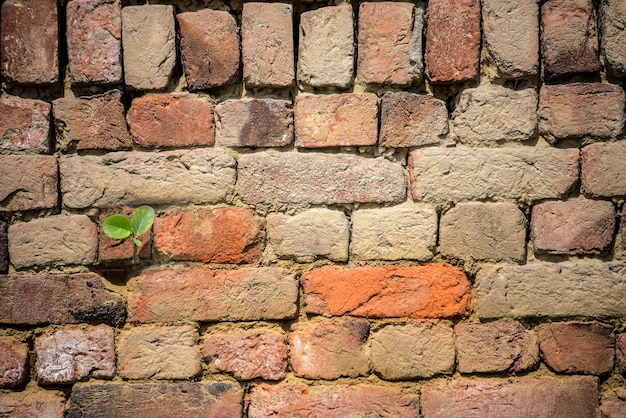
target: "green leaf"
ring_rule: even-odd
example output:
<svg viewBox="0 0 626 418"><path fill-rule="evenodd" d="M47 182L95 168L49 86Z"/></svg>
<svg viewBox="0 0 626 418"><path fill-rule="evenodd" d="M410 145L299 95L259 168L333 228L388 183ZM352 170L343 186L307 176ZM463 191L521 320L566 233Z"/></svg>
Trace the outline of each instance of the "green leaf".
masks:
<svg viewBox="0 0 626 418"><path fill-rule="evenodd" d="M112 238L117 239L126 239L132 234L130 221L124 216L119 214L115 214L106 218L102 225L102 228L105 233Z"/></svg>
<svg viewBox="0 0 626 418"><path fill-rule="evenodd" d="M134 243L136 247L140 247L142 246L142 242L138 239L133 237L133 239L132 237Z"/></svg>
<svg viewBox="0 0 626 418"><path fill-rule="evenodd" d="M131 222L133 230L136 236L141 235L150 230L154 221L155 217L155 212L153 208L149 206L145 205L137 208L133 213Z"/></svg>

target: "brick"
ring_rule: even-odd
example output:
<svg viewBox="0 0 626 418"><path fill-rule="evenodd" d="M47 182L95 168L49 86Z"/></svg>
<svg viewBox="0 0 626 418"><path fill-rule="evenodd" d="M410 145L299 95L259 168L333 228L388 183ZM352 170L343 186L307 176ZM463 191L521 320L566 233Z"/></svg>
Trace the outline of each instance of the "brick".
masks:
<svg viewBox="0 0 626 418"><path fill-rule="evenodd" d="M116 367L114 333L114 329L106 325L99 325L81 329L65 328L54 331L49 331L35 340L35 350L37 357L37 379L39 384L71 384L89 377L102 378L114 378Z"/></svg>
<svg viewBox="0 0 626 418"><path fill-rule="evenodd" d="M479 260L501 260L524 261L526 245L526 217L516 205L507 203L485 203L471 202L459 204L442 215L440 223L440 234L439 238L440 252L444 255L463 259L468 258Z"/></svg>
<svg viewBox="0 0 626 418"><path fill-rule="evenodd" d="M116 84L122 82L121 43L121 5L119 0L73 0L67 4L66 14L67 18L67 44L69 61L70 77L72 84Z"/></svg>
<svg viewBox="0 0 626 418"><path fill-rule="evenodd" d="M438 222L437 213L433 207L425 205L408 203L403 205L385 208L358 209L352 212L351 241L351 254L353 258L368 260L426 260L432 258L436 245Z"/></svg>
<svg viewBox="0 0 626 418"><path fill-rule="evenodd" d="M543 360L550 368L559 373L580 374L606 374L612 370L614 361L615 345L615 337L612 326L595 322L567 322L565 323L547 323L540 326L538 332L539 344Z"/></svg>
<svg viewBox="0 0 626 418"><path fill-rule="evenodd" d="M602 393L600 409L602 418L618 418L626 416L626 391L624 388L618 387Z"/></svg>
<svg viewBox="0 0 626 418"><path fill-rule="evenodd" d="M455 349L453 331L451 327L441 324L416 324L390 325L372 333L371 340L371 351L373 370L385 380L410 380L418 378L427 378L441 374L450 374L454 371L455 359Z"/></svg>
<svg viewBox="0 0 626 418"><path fill-rule="evenodd" d="M621 333L616 336L616 354L615 359L617 372L623 374L626 372L626 333Z"/></svg>
<svg viewBox="0 0 626 418"><path fill-rule="evenodd" d="M5 274L8 272L9 266L8 237L8 224L0 220L0 274Z"/></svg>
<svg viewBox="0 0 626 418"><path fill-rule="evenodd" d="M47 85L57 83L59 79L59 68L58 13L56 0L8 0L2 3L0 26L0 67L2 76L11 82L24 85Z"/></svg>
<svg viewBox="0 0 626 418"><path fill-rule="evenodd" d="M409 417L419 416L419 394L395 387L370 385L366 384L321 386L308 386L304 384L285 384L271 385L263 383L252 388L249 398L248 418L258 418L272 416L279 418L296 417L300 418L312 416L319 417L372 416Z"/></svg>
<svg viewBox="0 0 626 418"><path fill-rule="evenodd" d="M168 5L144 5L122 7L122 42L124 69L124 78L126 86L138 90L162 90L169 84L176 62L176 38L174 12L174 6Z"/></svg>
<svg viewBox="0 0 626 418"><path fill-rule="evenodd" d="M314 208L292 216L280 213L269 214L266 219L268 242L274 253L280 258L292 258L299 262L311 262L318 258L325 258L335 261L347 261L350 236L350 228L348 219L342 212L323 208Z"/></svg>
<svg viewBox="0 0 626 418"><path fill-rule="evenodd" d="M127 384L123 383L84 384L80 383L73 387L70 401L69 418L77 418L90 417L96 418L117 417L135 417L142 418L162 416L193 417L237 417L242 416L243 391L240 386L232 382L218 381L208 382L146 383Z"/></svg>
<svg viewBox="0 0 626 418"><path fill-rule="evenodd" d="M128 206L135 207L144 204L161 204L174 205L190 203L216 203L222 200L233 191L235 180L235 160L223 149L193 149L160 152L156 153L118 152L100 156L90 155L67 155L61 157L60 168L62 175L61 187L64 205L69 208Z"/></svg>
<svg viewBox="0 0 626 418"><path fill-rule="evenodd" d="M0 396L0 412L4 417L17 418L27 418L31 417L46 418L64 418L65 414L65 398L61 392L53 391L39 391L34 393L22 392L11 392Z"/></svg>
<svg viewBox="0 0 626 418"><path fill-rule="evenodd" d="M58 202L58 173L57 160L55 156L35 155L16 155L6 156L0 155L0 176L3 180L0 184L0 212L55 208ZM28 174L24 171L28 167Z"/></svg>
<svg viewBox="0 0 626 418"><path fill-rule="evenodd" d="M432 203L441 207L457 202L487 199L491 201L511 200L525 202L554 198L562 198L574 187L578 180L579 153L577 149L531 148L526 147L491 149L457 147L455 148L429 148L412 151L409 155L409 173L412 197L416 201Z"/></svg>
<svg viewBox="0 0 626 418"><path fill-rule="evenodd" d="M178 260L199 261L207 263L233 263L237 264L252 263L257 262L263 253L265 236L262 218L255 216L252 210L228 207L211 210L170 210L160 213L154 223L154 241L157 254L163 260Z"/></svg>
<svg viewBox="0 0 626 418"><path fill-rule="evenodd" d="M551 142L555 142L561 139L576 138L592 139L617 137L623 130L625 119L624 107L625 99L624 90L618 85L595 83L573 83L561 85L544 85L540 91L539 109L538 113L540 133Z"/></svg>
<svg viewBox="0 0 626 418"><path fill-rule="evenodd" d="M596 19L593 5L591 0L549 0L541 5L541 35L544 77L550 79L581 73L589 73L601 71L601 66L598 56L598 39L596 31Z"/></svg>
<svg viewBox="0 0 626 418"><path fill-rule="evenodd" d="M534 89L513 90L497 85L482 85L476 88L466 89L461 93L453 115L455 134L461 143L484 145L492 145L498 143L529 140L534 137L537 131L537 94Z"/></svg>
<svg viewBox="0 0 626 418"><path fill-rule="evenodd" d="M352 155L339 155L319 153L258 153L239 156L237 191L244 201L250 203L295 203L328 204L364 202L397 202L404 201L406 197L406 184L402 167L382 158L370 159Z"/></svg>
<svg viewBox="0 0 626 418"><path fill-rule="evenodd" d="M38 100L14 98L2 98L0 101L0 153L48 153L50 150L50 141L49 137L50 129L50 113L51 107L48 103Z"/></svg>
<svg viewBox="0 0 626 418"><path fill-rule="evenodd" d="M264 328L242 330L223 330L209 331L204 338L202 353L203 357L207 364L208 370L213 373L229 373L239 380L248 380L259 378L266 380L279 380L285 377L287 366L287 347L285 333L278 327Z"/></svg>
<svg viewBox="0 0 626 418"><path fill-rule="evenodd" d="M421 95L408 92L386 92L382 99L381 106L380 139L378 144L382 147L410 147L442 143L449 131L448 124L448 114L445 102L428 95Z"/></svg>
<svg viewBox="0 0 626 418"><path fill-rule="evenodd" d="M303 274L301 278L307 313L328 316L340 316L345 314L362 317L379 318L399 317L418 318L443 318L463 315L468 312L470 301L470 284L463 271L453 266L440 264L407 267L397 266L368 266L353 268L347 268L330 266L314 269Z"/></svg>
<svg viewBox="0 0 626 418"><path fill-rule="evenodd" d="M423 417L428 418L439 416L461 416L471 418L491 418L500 417L521 418L531 416L570 418L595 417L598 412L598 378L581 376L564 378L544 377L530 377L499 379L466 379L444 380L425 384L422 390L421 412Z"/></svg>
<svg viewBox="0 0 626 418"><path fill-rule="evenodd" d="M369 374L369 348L367 343L370 327L368 321L363 319L349 319L341 322L326 321L309 323L296 323L291 326L289 338L291 368L296 376L312 379L322 379L329 380L344 377L357 377Z"/></svg>
<svg viewBox="0 0 626 418"><path fill-rule="evenodd" d="M0 337L0 389L21 387L27 382L29 373L29 353L28 346L12 337ZM0 412L2 406L0 400Z"/></svg>
<svg viewBox="0 0 626 418"><path fill-rule="evenodd" d="M126 379L187 379L197 375L201 372L201 357L200 348L197 344L199 338L197 330L188 324L179 326L159 326L135 327L121 333L118 348L118 359L119 375Z"/></svg>
<svg viewBox="0 0 626 418"><path fill-rule="evenodd" d="M122 102L122 94L118 89L103 94L80 98L61 98L53 101L53 112L56 129L57 149L64 151L76 149L80 150L97 149L113 151L130 148L132 144L124 116L124 106Z"/></svg>
<svg viewBox="0 0 626 418"><path fill-rule="evenodd" d="M213 118L213 106L211 102L199 96L188 94L147 94L133 100L127 116L128 123L133 141L136 145L149 148L196 146L213 146L215 139L215 130Z"/></svg>
<svg viewBox="0 0 626 418"><path fill-rule="evenodd" d="M378 100L376 95L372 93L350 93L344 94L296 96L294 112L295 120L296 146L306 148L314 148L344 146L368 146L375 145L377 140L378 120Z"/></svg>
<svg viewBox="0 0 626 418"><path fill-rule="evenodd" d="M601 34L601 47L606 66L613 75L622 77L626 76L626 33L623 29L623 22L626 21L626 10L620 0L604 0L600 2L599 15L599 23Z"/></svg>
<svg viewBox="0 0 626 418"><path fill-rule="evenodd" d="M270 99L254 99L250 100L227 100L216 107L219 123L217 142L222 146L243 147L279 147L288 145L293 142L293 113L291 102L282 100Z"/></svg>
<svg viewBox="0 0 626 418"><path fill-rule="evenodd" d="M354 71L354 62L355 52L353 27L354 21L352 6L347 3L337 6L330 6L304 12L300 15L299 42L297 69L297 78L299 83L312 87L330 87L347 88L352 82Z"/></svg>
<svg viewBox="0 0 626 418"><path fill-rule="evenodd" d="M608 250L612 242L615 229L615 209L612 203L608 201L580 200L573 200L564 202L545 202L532 207L531 236L536 251L549 253L574 255L581 254L597 254Z"/></svg>
<svg viewBox="0 0 626 418"><path fill-rule="evenodd" d="M66 324L96 321L110 323L115 325L123 322L125 317L125 305L123 299L119 295L109 291L105 288L100 276L93 273L80 273L76 274L56 274L12 275L4 276L0 282L0 323L22 325Z"/></svg>
<svg viewBox="0 0 626 418"><path fill-rule="evenodd" d="M293 275L281 268L243 268L236 270L216 270L185 268L175 269L148 269L143 271L141 276L135 277L128 282L128 295L129 317L132 322L170 322L183 320L200 321L250 321L294 318L297 310L298 285Z"/></svg>
<svg viewBox="0 0 626 418"><path fill-rule="evenodd" d="M293 84L295 76L293 24L293 12L291 4L250 2L243 4L241 23L243 79L246 85L257 87L287 87Z"/></svg>
<svg viewBox="0 0 626 418"><path fill-rule="evenodd" d="M100 211L98 219L99 230L98 239L98 260L101 262L111 262L125 260L131 260L134 249L134 244L131 239L123 241L111 238L102 231L102 225L105 219L114 214L122 214L131 220L134 209L126 207L117 207L113 208L107 208ZM138 250L138 257L141 259L149 259L152 241L149 232L137 238L142 243L142 247Z"/></svg>
<svg viewBox="0 0 626 418"><path fill-rule="evenodd" d="M623 162L626 161L626 141L617 141L619 142L593 144L583 148L581 154L581 183L583 192L587 195L594 197L611 197L615 196L626 195L626 170L623 169Z"/></svg>
<svg viewBox="0 0 626 418"><path fill-rule="evenodd" d="M457 370L462 373L493 373L502 372L517 373L527 371L535 367L539 361L539 348L536 334L528 331L518 322L500 321L487 323L459 323L454 327L457 351Z"/></svg>
<svg viewBox="0 0 626 418"><path fill-rule="evenodd" d="M426 69L427 75L431 82L437 84L458 83L477 79L479 72L479 65L481 38L480 25L480 5L478 0L431 0L428 4L428 22L426 34ZM454 13L449 12L454 9Z"/></svg>
<svg viewBox="0 0 626 418"><path fill-rule="evenodd" d="M530 317L550 317L559 318L576 316L595 317L605 317L622 316L626 311L623 301L626 296L626 265L622 263L580 262L565 262L563 263L543 263L520 266L506 266L494 269L488 268L481 269L476 278L476 293L475 306L478 316L483 319L509 317L519 318Z"/></svg>
<svg viewBox="0 0 626 418"><path fill-rule="evenodd" d="M482 26L485 46L493 58L500 76L505 79L514 79L536 75L538 71L539 62L539 6L537 0L484 0L481 2L482 8Z"/></svg>

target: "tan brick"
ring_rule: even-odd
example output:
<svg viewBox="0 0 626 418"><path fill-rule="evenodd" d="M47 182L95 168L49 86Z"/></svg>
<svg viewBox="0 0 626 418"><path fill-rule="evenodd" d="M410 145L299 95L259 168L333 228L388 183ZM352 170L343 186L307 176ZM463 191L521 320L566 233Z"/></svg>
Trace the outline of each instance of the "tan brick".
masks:
<svg viewBox="0 0 626 418"><path fill-rule="evenodd" d="M0 155L0 176L3 180L0 184L0 212L39 209L47 209L55 207L58 202L58 173L57 160L56 156L32 155L12 155L6 156Z"/></svg>
<svg viewBox="0 0 626 418"><path fill-rule="evenodd" d="M615 357L616 369L617 372L623 374L626 372L626 333L621 333L616 336L616 353Z"/></svg>
<svg viewBox="0 0 626 418"><path fill-rule="evenodd" d="M601 47L607 68L614 75L623 77L626 76L626 33L623 29L623 22L626 21L626 9L620 0L603 0L600 2L599 17L599 24L601 32Z"/></svg>
<svg viewBox="0 0 626 418"><path fill-rule="evenodd" d="M16 339L12 337L0 337L0 388L15 388L23 385L28 381L29 373L29 352L28 345L20 342Z"/></svg>
<svg viewBox="0 0 626 418"><path fill-rule="evenodd" d="M626 161L626 141L619 141L611 143L599 143L590 145L583 148L581 154L581 182L583 192L589 196L609 197L626 195L626 173L623 162Z"/></svg>
<svg viewBox="0 0 626 418"><path fill-rule="evenodd" d="M50 117L51 107L49 103L38 100L15 98L2 98L0 101L0 153L48 153L50 150Z"/></svg>
<svg viewBox="0 0 626 418"><path fill-rule="evenodd" d="M65 398L62 392L52 391L39 391L35 393L23 392L9 392L0 396L0 411L5 417L16 418L28 418L32 417L43 418L65 418Z"/></svg>

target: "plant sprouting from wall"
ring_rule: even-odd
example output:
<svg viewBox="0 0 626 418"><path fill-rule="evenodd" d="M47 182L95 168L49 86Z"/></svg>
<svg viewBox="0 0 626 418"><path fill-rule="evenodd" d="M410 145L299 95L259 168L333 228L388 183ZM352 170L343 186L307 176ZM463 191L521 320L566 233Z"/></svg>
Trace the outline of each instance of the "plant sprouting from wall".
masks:
<svg viewBox="0 0 626 418"><path fill-rule="evenodd" d="M126 216L119 214L112 215L105 219L102 226L104 232L111 238L121 240L132 239L134 244L133 249L133 263L138 263L138 250L142 244L138 237L149 231L151 228L155 219L155 212L153 208L147 205L144 205L139 207L134 211L130 220Z"/></svg>

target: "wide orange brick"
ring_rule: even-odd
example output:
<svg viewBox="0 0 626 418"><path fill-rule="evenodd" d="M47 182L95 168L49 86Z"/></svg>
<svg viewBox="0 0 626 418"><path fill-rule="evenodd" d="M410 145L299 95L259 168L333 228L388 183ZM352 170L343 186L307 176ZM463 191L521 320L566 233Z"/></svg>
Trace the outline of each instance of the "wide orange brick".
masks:
<svg viewBox="0 0 626 418"><path fill-rule="evenodd" d="M27 382L29 370L29 352L28 345L19 341L12 337L0 337L0 389L18 387Z"/></svg>
<svg viewBox="0 0 626 418"><path fill-rule="evenodd" d="M102 225L105 219L114 214L121 214L131 219L134 209L127 207L118 207L114 208L108 208L101 210L99 215L98 252L98 257L100 262L108 262L126 260L131 260L133 255L133 248L135 244L130 240L119 240L111 238L102 231ZM150 233L146 233L137 238L142 242L142 246L138 252L138 257L142 259L146 259L150 258L151 242L152 244Z"/></svg>
<svg viewBox="0 0 626 418"><path fill-rule="evenodd" d="M49 137L50 129L50 119L51 107L49 103L43 101L17 98L2 98L0 101L0 153L13 153L17 152L32 153L48 153L50 150L50 141Z"/></svg>
<svg viewBox="0 0 626 418"><path fill-rule="evenodd" d="M58 185L59 179L57 161L56 156L38 155L10 155L6 156L0 155L0 192L0 212L52 208L56 206L58 201Z"/></svg>

